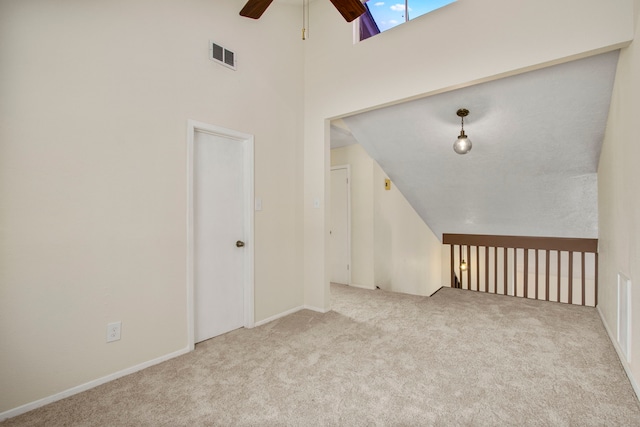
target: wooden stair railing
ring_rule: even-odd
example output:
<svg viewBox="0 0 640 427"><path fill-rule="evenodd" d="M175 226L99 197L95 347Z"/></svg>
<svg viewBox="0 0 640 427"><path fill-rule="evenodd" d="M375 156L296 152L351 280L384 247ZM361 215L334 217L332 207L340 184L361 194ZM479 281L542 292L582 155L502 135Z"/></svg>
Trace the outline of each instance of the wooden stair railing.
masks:
<svg viewBox="0 0 640 427"><path fill-rule="evenodd" d="M597 306L598 246L598 239L509 236L454 234L443 234L443 244L450 245L450 261L451 287L551 301L593 306ZM460 266L463 259L468 268L461 271Z"/></svg>

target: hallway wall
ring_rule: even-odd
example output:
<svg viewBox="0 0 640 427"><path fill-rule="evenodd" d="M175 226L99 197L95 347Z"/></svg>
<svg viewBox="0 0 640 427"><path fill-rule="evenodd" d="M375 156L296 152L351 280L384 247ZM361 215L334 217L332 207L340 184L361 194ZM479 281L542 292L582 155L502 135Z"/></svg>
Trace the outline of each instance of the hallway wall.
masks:
<svg viewBox="0 0 640 427"><path fill-rule="evenodd" d="M630 46L621 50L609 115L609 119L598 170L599 198L599 302L598 306L614 342L617 336L618 300L617 282L619 273L631 280L631 332L630 359L623 362L634 383L636 393L640 394L640 293L637 287L640 282L640 200L637 185L640 180L640 147L636 139L636 125L640 112L640 14L640 0L634 0L635 33L636 39Z"/></svg>
<svg viewBox="0 0 640 427"><path fill-rule="evenodd" d="M441 243L412 207L393 183L390 191L384 190L384 183L387 176L382 169L366 152L359 143L331 150L331 166L351 164L351 209L352 215L351 250L352 266L351 264L352 285L373 289L377 286L384 290L419 295L430 295L442 286L441 279Z"/></svg>

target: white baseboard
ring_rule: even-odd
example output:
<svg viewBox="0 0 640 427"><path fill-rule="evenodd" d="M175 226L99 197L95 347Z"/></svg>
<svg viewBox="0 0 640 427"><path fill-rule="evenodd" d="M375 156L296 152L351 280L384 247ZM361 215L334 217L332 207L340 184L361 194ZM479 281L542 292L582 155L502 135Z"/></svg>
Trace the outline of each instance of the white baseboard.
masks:
<svg viewBox="0 0 640 427"><path fill-rule="evenodd" d="M304 309L306 309L321 313L326 313L331 310L326 310L311 306L306 305L300 306L275 315L255 323L255 328L271 322L278 319L294 313Z"/></svg>
<svg viewBox="0 0 640 427"><path fill-rule="evenodd" d="M0 422L6 419L14 417L46 405L68 397L96 387L103 384L125 376L190 352L189 348L185 348L157 358L108 375L103 377L71 388L55 394L23 405L4 412L0 413Z"/></svg>
<svg viewBox="0 0 640 427"><path fill-rule="evenodd" d="M347 286L350 286L363 289L371 290L375 290L376 288L375 286L371 286L361 285L353 283L351 283Z"/></svg>
<svg viewBox="0 0 640 427"><path fill-rule="evenodd" d="M608 325L599 306L596 308L600 316L601 320L614 347L616 351L622 365L628 377L637 398L640 400L640 388L633 375L631 368L625 358L624 354L618 344L616 337L611 330Z"/></svg>
<svg viewBox="0 0 640 427"><path fill-rule="evenodd" d="M290 314L292 314L305 308L304 306L300 306L294 308L267 318L255 323L254 327L258 327L271 322L278 319L286 316Z"/></svg>
<svg viewBox="0 0 640 427"><path fill-rule="evenodd" d="M428 296L431 297L437 293L439 291L445 287L446 286L442 286L440 287Z"/></svg>
<svg viewBox="0 0 640 427"><path fill-rule="evenodd" d="M323 314L328 312L332 310L331 309L327 309L319 308L314 306L304 305L303 308L309 310L321 313Z"/></svg>

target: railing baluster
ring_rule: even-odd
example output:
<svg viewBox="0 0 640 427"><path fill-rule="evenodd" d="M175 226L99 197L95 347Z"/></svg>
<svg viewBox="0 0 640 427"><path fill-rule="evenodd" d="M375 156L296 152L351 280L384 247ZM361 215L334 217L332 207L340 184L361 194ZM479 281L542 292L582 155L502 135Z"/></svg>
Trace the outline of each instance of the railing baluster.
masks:
<svg viewBox="0 0 640 427"><path fill-rule="evenodd" d="M455 252L454 245L450 245L450 263L451 275L451 279L450 284L451 282L451 288L455 288L455 270L454 266L455 258Z"/></svg>
<svg viewBox="0 0 640 427"><path fill-rule="evenodd" d="M549 301L549 294L550 288L549 284L550 280L550 250L546 250L545 279L545 293L546 301Z"/></svg>
<svg viewBox="0 0 640 427"><path fill-rule="evenodd" d="M485 246L484 248L485 258L485 292L489 293L489 247Z"/></svg>
<svg viewBox="0 0 640 427"><path fill-rule="evenodd" d="M477 291L480 291L480 257L479 259L480 247L476 245L476 287Z"/></svg>
<svg viewBox="0 0 640 427"><path fill-rule="evenodd" d="M528 253L529 249L524 249L524 257L523 274L523 278L524 284L523 282L524 297L527 298L529 297L528 290Z"/></svg>
<svg viewBox="0 0 640 427"><path fill-rule="evenodd" d="M459 268L460 273L460 277L459 282L460 289L463 289L463 279L464 279L462 270L460 269ZM459 245L459 266L463 259L462 254L462 245Z"/></svg>
<svg viewBox="0 0 640 427"><path fill-rule="evenodd" d="M538 299L538 251L536 248L536 299Z"/></svg>
<svg viewBox="0 0 640 427"><path fill-rule="evenodd" d="M569 250L568 282L568 303L571 304L573 303L573 252Z"/></svg>
<svg viewBox="0 0 640 427"><path fill-rule="evenodd" d="M557 251L557 302L561 302L561 251Z"/></svg>
<svg viewBox="0 0 640 427"><path fill-rule="evenodd" d="M498 292L498 287L497 289L498 283L498 264L497 260L498 256L498 248L494 246L494 293L497 294Z"/></svg>
<svg viewBox="0 0 640 427"><path fill-rule="evenodd" d="M517 248L514 248L514 266L513 285L513 296L518 296L517 287Z"/></svg>
<svg viewBox="0 0 640 427"><path fill-rule="evenodd" d="M467 289L471 290L471 245L467 245L467 254L469 261L467 265Z"/></svg>
<svg viewBox="0 0 640 427"><path fill-rule="evenodd" d="M582 304L584 307L585 303L585 290L586 286L585 269L585 252L581 252L581 269L582 289Z"/></svg>
<svg viewBox="0 0 640 427"><path fill-rule="evenodd" d="M503 295L507 295L508 274L508 264L507 266L508 260L508 254L507 249L505 246L503 249L504 259L504 263L503 261L504 267L504 274L503 291Z"/></svg>
<svg viewBox="0 0 640 427"><path fill-rule="evenodd" d="M594 306L596 306L597 308L598 302L598 255L599 257L598 251L594 253L595 258L594 263L595 261L595 268L594 289L594 297L595 295L594 302Z"/></svg>

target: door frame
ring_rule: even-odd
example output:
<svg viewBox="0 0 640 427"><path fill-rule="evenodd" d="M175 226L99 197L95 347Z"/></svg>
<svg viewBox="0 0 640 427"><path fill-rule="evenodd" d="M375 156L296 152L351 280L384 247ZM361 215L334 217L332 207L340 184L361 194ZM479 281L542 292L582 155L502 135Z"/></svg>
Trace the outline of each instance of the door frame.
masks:
<svg viewBox="0 0 640 427"><path fill-rule="evenodd" d="M188 348L193 351L195 347L195 309L194 290L195 286L194 273L195 248L194 223L194 141L196 132L201 132L237 141L243 145L244 161L244 201L245 213L244 229L245 233L243 237L245 242L244 252L244 270L243 274L244 292L244 328L254 328L254 212L253 208L254 192L254 136L218 126L188 119L187 124L187 266L187 326Z"/></svg>
<svg viewBox="0 0 640 427"><path fill-rule="evenodd" d="M348 257L348 285L351 285L352 280L352 267L351 240L351 173L349 164L342 165L331 166L330 171L341 169L346 169L347 175L347 235ZM330 260L327 262L331 262Z"/></svg>

